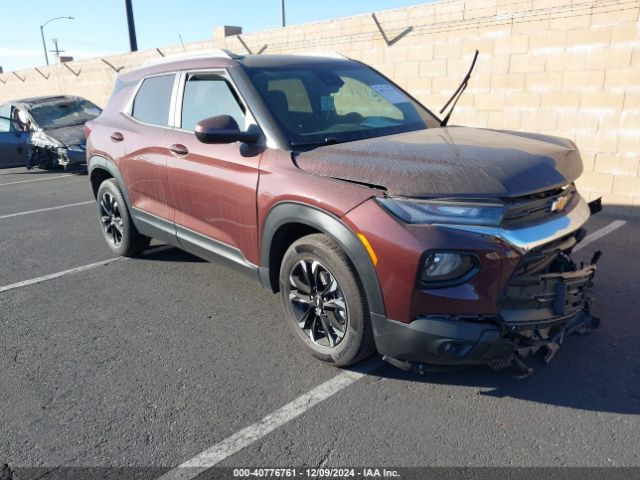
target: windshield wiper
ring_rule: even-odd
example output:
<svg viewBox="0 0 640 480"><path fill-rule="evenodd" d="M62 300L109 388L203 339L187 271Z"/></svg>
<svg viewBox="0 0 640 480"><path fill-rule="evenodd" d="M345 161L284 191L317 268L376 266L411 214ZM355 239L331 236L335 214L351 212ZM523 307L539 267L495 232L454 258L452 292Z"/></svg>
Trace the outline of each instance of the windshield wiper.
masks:
<svg viewBox="0 0 640 480"><path fill-rule="evenodd" d="M453 101L453 103L448 113L441 122L441 126L446 126L454 110L456 105L462 94L466 88L471 77L472 72L475 66L477 58L479 54L479 50L476 50L471 66L467 74L460 85L448 101L440 111L439 113L442 114Z"/></svg>
<svg viewBox="0 0 640 480"><path fill-rule="evenodd" d="M305 142L292 142L289 144L293 147L310 146L322 146L331 145L339 143L338 139L334 137L326 137L325 139Z"/></svg>

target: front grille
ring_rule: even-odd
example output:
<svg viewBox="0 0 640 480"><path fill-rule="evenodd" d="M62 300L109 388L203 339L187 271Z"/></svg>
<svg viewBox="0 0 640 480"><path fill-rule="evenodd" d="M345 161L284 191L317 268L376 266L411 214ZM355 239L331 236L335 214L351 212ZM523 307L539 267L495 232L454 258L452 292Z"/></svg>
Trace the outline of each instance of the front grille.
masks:
<svg viewBox="0 0 640 480"><path fill-rule="evenodd" d="M563 187L550 190L536 194L517 198L512 200L507 203L507 209L501 225L506 228L515 228L523 225L537 222L562 213L566 209L571 208L578 198L575 186L571 184ZM557 207L564 203L563 208L557 208Z"/></svg>
<svg viewBox="0 0 640 480"><path fill-rule="evenodd" d="M542 272L549 268L554 261L564 252L570 251L578 242L578 238L584 236L583 230L579 230L561 238L531 250L523 256L515 272L514 277L524 276Z"/></svg>
<svg viewBox="0 0 640 480"><path fill-rule="evenodd" d="M584 236L584 232L580 230L562 238L544 245L525 254L504 290L499 302L501 316L508 325L523 325L538 324L565 319L577 314L588 305L595 267L591 265L577 267L568 254L580 237Z"/></svg>

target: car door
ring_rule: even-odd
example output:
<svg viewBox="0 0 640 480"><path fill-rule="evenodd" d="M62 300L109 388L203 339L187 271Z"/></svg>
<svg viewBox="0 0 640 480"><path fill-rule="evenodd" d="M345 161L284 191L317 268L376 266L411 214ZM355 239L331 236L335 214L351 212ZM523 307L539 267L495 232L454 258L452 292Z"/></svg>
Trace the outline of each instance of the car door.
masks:
<svg viewBox="0 0 640 480"><path fill-rule="evenodd" d="M174 121L176 127L170 136L168 167L170 187L175 204L175 220L177 236L184 248L207 258L209 253L217 254L237 263L258 264L256 196L260 155L259 150L244 151L239 142L228 144L204 144L197 140L194 133L195 126L198 121L217 115L231 115L242 129L256 123L225 71L207 72L182 72L178 93Z"/></svg>
<svg viewBox="0 0 640 480"><path fill-rule="evenodd" d="M133 209L133 215L161 230L153 236L170 241L175 238L174 219L174 209L168 186L167 159L169 152L167 144L170 133L170 119L173 115L172 108L174 102L176 73L167 73L147 77L141 81L125 113L125 118L110 134L111 141L116 144L121 156L118 165L126 186Z"/></svg>
<svg viewBox="0 0 640 480"><path fill-rule="evenodd" d="M12 104L0 105L0 167L8 167L25 165L29 149L30 132L23 132L16 128L15 123L12 119Z"/></svg>

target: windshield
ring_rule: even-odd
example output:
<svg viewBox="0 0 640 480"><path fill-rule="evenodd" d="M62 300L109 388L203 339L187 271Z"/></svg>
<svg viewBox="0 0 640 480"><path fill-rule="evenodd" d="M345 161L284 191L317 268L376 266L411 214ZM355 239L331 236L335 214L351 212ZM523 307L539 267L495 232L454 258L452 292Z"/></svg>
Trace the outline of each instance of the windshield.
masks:
<svg viewBox="0 0 640 480"><path fill-rule="evenodd" d="M69 99L69 100L44 103L35 105L31 107L29 112L38 126L43 129L52 129L80 125L97 117L102 112L99 108L89 101L82 99Z"/></svg>
<svg viewBox="0 0 640 480"><path fill-rule="evenodd" d="M373 70L365 66L351 62L294 67L255 67L247 68L250 78L292 146L310 146L350 141L429 128L438 125L438 121L423 107L406 95L401 89Z"/></svg>

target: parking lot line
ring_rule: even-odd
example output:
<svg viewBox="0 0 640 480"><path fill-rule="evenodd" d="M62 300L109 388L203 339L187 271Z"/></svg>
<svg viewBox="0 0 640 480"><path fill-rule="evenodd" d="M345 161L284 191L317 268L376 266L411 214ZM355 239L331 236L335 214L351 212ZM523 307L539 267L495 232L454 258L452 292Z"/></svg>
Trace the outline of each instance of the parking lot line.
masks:
<svg viewBox="0 0 640 480"><path fill-rule="evenodd" d="M63 276L84 271L119 261L127 260L127 257L116 257L62 271L57 272L26 280L0 287L0 293L19 288L35 284L62 277ZM171 246L166 245L152 248L143 252L143 255L157 253L174 248Z"/></svg>
<svg viewBox="0 0 640 480"><path fill-rule="evenodd" d="M42 181L57 179L68 177L73 177L81 175L79 174L64 174L66 175L61 175L57 176L41 178L28 180L24 180L12 182L4 183L0 184L0 186L4 186L20 184L27 183Z"/></svg>
<svg viewBox="0 0 640 480"><path fill-rule="evenodd" d="M3 215L0 216L0 220L13 217L38 213L42 212L55 210L77 206L85 205L90 204L94 204L96 200L87 201L76 203L57 206L34 210L15 213Z"/></svg>
<svg viewBox="0 0 640 480"><path fill-rule="evenodd" d="M383 364L377 359L374 361L367 362L356 371L346 371L303 394L260 420L229 436L164 474L160 480L193 479L203 472L265 437L270 433L298 417L315 406L351 385ZM0 293L43 282L128 259L124 257L116 257L0 287ZM608 225L588 235L576 250L581 249L623 226L627 222L620 220L616 220ZM2 216L2 218L92 203L92 201ZM147 250L143 254L149 254L173 248L169 246L162 246Z"/></svg>
<svg viewBox="0 0 640 480"><path fill-rule="evenodd" d="M590 244L610 233L621 227L628 222L621 220L616 220L606 226L601 228L586 236L582 241L573 251L576 252L584 248Z"/></svg>
<svg viewBox="0 0 640 480"><path fill-rule="evenodd" d="M253 424L237 432L162 475L156 480L189 480L195 478L205 471L252 444L302 414L306 411L347 387L382 365L378 360L374 363L369 363L359 372L346 371L304 394ZM623 220L617 220L587 236L576 250L583 248L626 224Z"/></svg>
<svg viewBox="0 0 640 480"><path fill-rule="evenodd" d="M123 259L125 257L117 257L78 267L46 275L23 281L0 287L0 293L19 288L43 282L64 276L70 274L79 272L106 265Z"/></svg>
<svg viewBox="0 0 640 480"><path fill-rule="evenodd" d="M235 433L161 476L157 480L186 480L194 478L225 459L252 444L293 419L352 384L367 374L381 367L383 364L379 359L367 361L356 371L345 371L302 395L255 423Z"/></svg>

